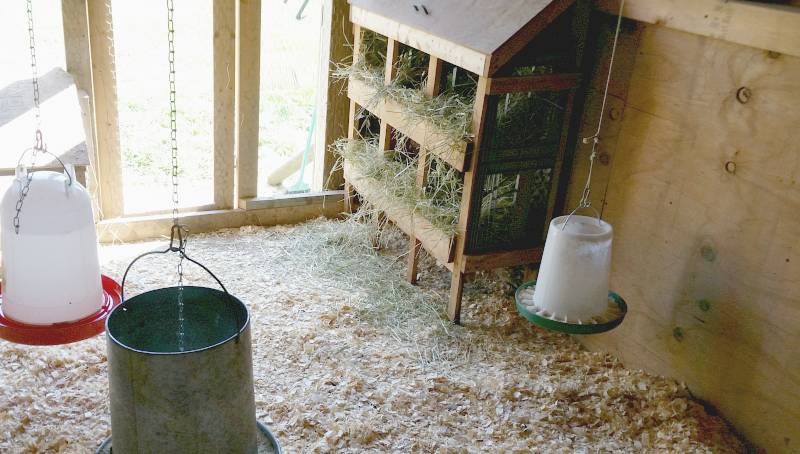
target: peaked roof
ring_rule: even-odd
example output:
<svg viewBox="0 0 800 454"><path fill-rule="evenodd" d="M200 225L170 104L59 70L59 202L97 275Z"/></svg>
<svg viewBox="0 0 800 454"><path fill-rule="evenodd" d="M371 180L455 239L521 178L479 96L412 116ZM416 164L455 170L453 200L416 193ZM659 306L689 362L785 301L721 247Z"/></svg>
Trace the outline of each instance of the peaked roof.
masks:
<svg viewBox="0 0 800 454"><path fill-rule="evenodd" d="M466 68L488 77L570 6L576 0L420 0L348 0L351 5L351 19L357 23L365 17L381 16L389 21L372 25L360 24L376 32L418 48L450 62L446 55L437 55L436 50L442 46L428 43L420 43L420 37L430 35L475 53L486 56L482 70Z"/></svg>

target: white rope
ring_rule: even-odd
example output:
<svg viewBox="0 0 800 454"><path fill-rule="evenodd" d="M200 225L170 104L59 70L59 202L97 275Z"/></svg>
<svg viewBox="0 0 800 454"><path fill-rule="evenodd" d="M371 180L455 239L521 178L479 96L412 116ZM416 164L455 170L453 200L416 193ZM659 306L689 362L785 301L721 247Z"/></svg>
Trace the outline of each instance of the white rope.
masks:
<svg viewBox="0 0 800 454"><path fill-rule="evenodd" d="M583 139L585 145L589 140L593 140L592 151L590 158L590 163L589 172L586 185L583 191L582 199L579 203L578 208L585 208L591 205L589 201L590 191L590 186L594 160L596 153L596 148L599 141L599 136L601 131L610 83L613 64L621 26L622 16L625 0L621 0L620 8L618 18L615 35L605 88L597 130L594 135Z"/></svg>

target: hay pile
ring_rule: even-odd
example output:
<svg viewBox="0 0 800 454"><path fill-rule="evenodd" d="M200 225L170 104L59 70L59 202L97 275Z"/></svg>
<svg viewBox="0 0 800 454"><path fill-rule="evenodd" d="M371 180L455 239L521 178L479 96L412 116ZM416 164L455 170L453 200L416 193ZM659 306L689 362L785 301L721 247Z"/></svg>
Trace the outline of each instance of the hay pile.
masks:
<svg viewBox="0 0 800 454"><path fill-rule="evenodd" d="M233 293L251 308L257 417L277 435L285 453L638 453L647 452L740 453L745 451L720 418L708 416L682 386L670 380L626 369L609 355L584 351L568 337L534 327L516 313L506 273L478 275L466 286L462 326L454 326L442 317L450 275L427 256L421 257L420 286L414 287L402 281L408 239L390 225L378 239L381 251L371 249L375 233L370 225L321 220L293 227L251 227L192 236L187 253L211 268ZM68 346L32 347L0 342L0 453L92 453L110 432L104 335L100 337ZM159 256L138 261L126 290L132 294L175 283L176 257ZM133 256L145 248L164 249L165 242L102 248L117 258L103 266L104 273L118 280ZM186 265L188 284L213 286L202 270Z"/></svg>

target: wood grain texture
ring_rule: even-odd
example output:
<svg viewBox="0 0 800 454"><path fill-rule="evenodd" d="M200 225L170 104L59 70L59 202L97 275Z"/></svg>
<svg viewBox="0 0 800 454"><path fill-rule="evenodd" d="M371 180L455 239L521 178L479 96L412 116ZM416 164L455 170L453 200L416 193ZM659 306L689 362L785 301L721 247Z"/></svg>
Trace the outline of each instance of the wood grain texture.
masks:
<svg viewBox="0 0 800 454"><path fill-rule="evenodd" d="M213 37L214 133L214 153L213 157L214 177L214 202L221 209L234 207L235 195L234 190L235 160L235 101L237 77L235 56L236 52L236 0L213 0Z"/></svg>
<svg viewBox="0 0 800 454"><path fill-rule="evenodd" d="M261 6L261 0L236 0L236 27L238 31L236 42L236 113L235 117L236 155L236 198L253 197L257 195L259 127L260 72Z"/></svg>
<svg viewBox="0 0 800 454"><path fill-rule="evenodd" d="M418 29L398 22L392 18L381 15L355 5L351 4L350 19L353 23L410 46L428 54L442 59L479 75L488 74L489 55L473 49L464 47L422 29Z"/></svg>
<svg viewBox="0 0 800 454"><path fill-rule="evenodd" d="M636 20L744 45L800 57L800 10L796 7L750 2L718 0L626 0L623 16ZM618 14L620 4L620 0L599 0L598 7L606 12Z"/></svg>
<svg viewBox="0 0 800 454"><path fill-rule="evenodd" d="M336 140L347 136L346 125L348 124L349 100L347 96L345 80L332 80L330 76L336 64L347 62L351 57L351 49L349 45L354 42L352 25L349 20L349 6L346 0L326 0L323 4L323 30L321 34L320 55L320 77L317 89L317 123L319 132L315 134L315 150L312 185L312 191L339 189L343 184L342 170L332 171L335 166L336 158L329 148Z"/></svg>
<svg viewBox="0 0 800 454"><path fill-rule="evenodd" d="M800 142L797 138L800 121L800 59L660 27L646 26L643 31L620 128L603 216L616 229L610 288L627 300L629 311L624 323L612 332L582 339L587 347L609 351L630 366L685 381L693 393L715 406L749 441L771 453L786 454L800 452L800 289L800 250L797 246L800 205ZM744 86L752 93L745 104L737 100L736 94Z"/></svg>
<svg viewBox="0 0 800 454"><path fill-rule="evenodd" d="M463 47L489 55L493 54L531 21L549 8L569 6L574 0L497 0L493 1L477 0L427 0L419 3L425 6L429 14L414 8L414 2L400 2L392 0L349 0L352 5L394 20L400 23L418 30L423 30Z"/></svg>
<svg viewBox="0 0 800 454"><path fill-rule="evenodd" d="M181 223L189 227L192 233L200 233L229 228L236 228L247 225L270 226L274 225L299 223L322 216L330 218L337 218L342 211L342 204L340 199L338 202L327 202L323 204L318 204L262 209L258 210L228 210L206 211L181 214ZM162 237L165 231L169 231L173 223L172 214L123 218L98 222L96 228L99 243L114 243L118 241L128 242Z"/></svg>
<svg viewBox="0 0 800 454"><path fill-rule="evenodd" d="M98 160L96 168L99 179L99 185L102 196L100 206L102 219L109 219L122 216L124 207L122 187L122 174L118 115L114 56L113 21L110 0L86 0L91 50L93 104L95 111L96 144Z"/></svg>

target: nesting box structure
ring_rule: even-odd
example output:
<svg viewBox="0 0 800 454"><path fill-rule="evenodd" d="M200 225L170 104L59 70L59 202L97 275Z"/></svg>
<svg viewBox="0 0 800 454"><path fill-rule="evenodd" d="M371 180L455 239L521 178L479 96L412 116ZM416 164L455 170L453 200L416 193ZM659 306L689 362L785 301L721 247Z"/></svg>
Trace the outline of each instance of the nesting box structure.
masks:
<svg viewBox="0 0 800 454"><path fill-rule="evenodd" d="M429 59L423 87L429 99L448 89L450 94L459 92L459 77L475 80L470 138L449 138L434 121L407 118L407 108L390 97L376 101L381 89L352 75L349 80L350 116L349 138L358 138L364 126L359 123L364 108L380 120L379 148L383 151L391 149L392 135L398 132L417 144L419 151L417 183L424 188L433 156L462 173L463 179L457 234L450 237L418 213L399 206L379 191L380 182L363 177L354 163L345 162L344 171L347 191L355 190L372 205L380 209L411 237L407 279L413 283L417 275L417 250L421 246L452 272L448 317L459 322L465 274L541 261L546 225L562 210L576 128L573 112L580 112L582 80L588 66L583 57L591 7L584 0L500 0L491 2L447 0L432 0L422 3L381 0L350 0L355 40L354 60L358 59L365 34L385 37L385 84L390 86L398 68L398 55L409 48Z"/></svg>

